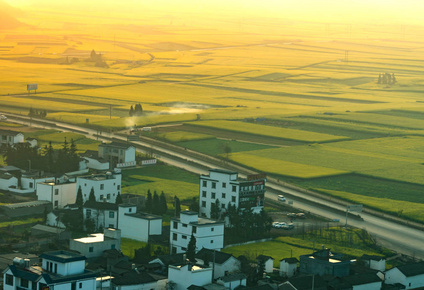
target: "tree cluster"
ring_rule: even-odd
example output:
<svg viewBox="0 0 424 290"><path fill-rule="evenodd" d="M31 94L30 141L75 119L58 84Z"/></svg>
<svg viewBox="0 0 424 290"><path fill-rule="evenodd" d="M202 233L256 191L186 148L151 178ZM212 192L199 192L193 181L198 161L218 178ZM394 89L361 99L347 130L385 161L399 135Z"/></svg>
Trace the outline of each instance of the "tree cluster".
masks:
<svg viewBox="0 0 424 290"><path fill-rule="evenodd" d="M152 248L151 244L147 243L145 247L143 247L134 250L134 261L140 263L147 263L152 257ZM164 255L165 253L161 246L157 246L155 250L153 251L153 255L157 257L157 256Z"/></svg>
<svg viewBox="0 0 424 290"><path fill-rule="evenodd" d="M393 72L392 74L386 73L381 73L380 75L379 73L378 84L395 84L397 81L395 76Z"/></svg>
<svg viewBox="0 0 424 290"><path fill-rule="evenodd" d="M47 115L47 111L45 110L41 110L33 109L31 106L29 110L28 116L32 117L45 118Z"/></svg>
<svg viewBox="0 0 424 290"><path fill-rule="evenodd" d="M160 196L158 195L156 191L155 190L153 196L149 188L147 195L145 207L145 209L144 209L146 212L158 215L162 215L166 213L168 209L165 195L163 191L162 191Z"/></svg>
<svg viewBox="0 0 424 290"><path fill-rule="evenodd" d="M129 116L138 116L142 115L143 111L142 105L139 103L137 104L136 105L135 103L134 108L132 104L129 111Z"/></svg>
<svg viewBox="0 0 424 290"><path fill-rule="evenodd" d="M90 60L94 62L96 67L108 67L107 63L103 60L102 55L101 53L97 54L94 49L91 52L90 56Z"/></svg>
<svg viewBox="0 0 424 290"><path fill-rule="evenodd" d="M259 213L254 213L250 210L242 210L235 208L237 207L230 204L229 203L226 215L228 219L230 226L226 228L225 237L232 241L242 241L267 237L272 227L272 219L267 212L263 210Z"/></svg>
<svg viewBox="0 0 424 290"><path fill-rule="evenodd" d="M73 138L69 144L65 137L65 140L60 150L54 150L51 142L43 148L41 152L36 148L31 147L28 143L18 143L13 146L7 145L3 145L1 149L6 163L23 169L31 167L31 169L43 170L49 172L54 172L61 173L75 171L79 169L79 157L76 152L77 148Z"/></svg>

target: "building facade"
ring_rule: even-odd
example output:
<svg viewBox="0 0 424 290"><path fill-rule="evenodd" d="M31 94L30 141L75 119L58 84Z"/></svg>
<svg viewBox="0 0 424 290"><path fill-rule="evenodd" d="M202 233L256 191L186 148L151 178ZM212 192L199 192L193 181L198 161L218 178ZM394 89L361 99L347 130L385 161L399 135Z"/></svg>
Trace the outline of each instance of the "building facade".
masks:
<svg viewBox="0 0 424 290"><path fill-rule="evenodd" d="M51 182L46 182L38 183L36 191L37 199L42 200L50 201L52 204L54 209L60 209L64 208L67 204L74 204L76 200L76 182L62 183L57 183L53 181Z"/></svg>
<svg viewBox="0 0 424 290"><path fill-rule="evenodd" d="M180 218L171 218L170 235L170 247L172 253L179 253L186 252L192 233L196 239L196 252L204 248L216 250L220 251L223 247L224 239L224 223L203 218L199 218L198 213L189 211L182 211L180 214Z"/></svg>
<svg viewBox="0 0 424 290"><path fill-rule="evenodd" d="M121 174L116 172L108 172L104 174L96 174L78 177L77 178L76 191L81 187L84 202L88 200L92 189L94 190L94 194L97 201L105 201L111 203L115 203L117 195L121 193Z"/></svg>
<svg viewBox="0 0 424 290"><path fill-rule="evenodd" d="M8 145L12 146L15 144L24 142L24 135L21 133L16 131L8 130L0 130L0 146L3 145Z"/></svg>
<svg viewBox="0 0 424 290"><path fill-rule="evenodd" d="M242 179L238 177L238 173L225 170L215 169L209 170L209 175L200 175L200 181L199 204L199 210L200 216L210 218L212 206L218 199L222 214L224 212L225 212L229 204L241 209L249 209L258 214L264 207L264 200L266 176L262 174L255 175L251 175L246 179Z"/></svg>
<svg viewBox="0 0 424 290"><path fill-rule="evenodd" d="M112 142L110 143L103 143L98 146L98 157L103 159L109 161L111 168L117 168L135 166L136 164L135 158L136 154L135 147L129 144L116 142Z"/></svg>
<svg viewBox="0 0 424 290"><path fill-rule="evenodd" d="M105 250L115 249L120 251L121 237L121 231L118 229L105 228L103 233L96 233L84 238L74 239L70 239L70 250L77 251L83 255L88 258L99 257L102 255Z"/></svg>

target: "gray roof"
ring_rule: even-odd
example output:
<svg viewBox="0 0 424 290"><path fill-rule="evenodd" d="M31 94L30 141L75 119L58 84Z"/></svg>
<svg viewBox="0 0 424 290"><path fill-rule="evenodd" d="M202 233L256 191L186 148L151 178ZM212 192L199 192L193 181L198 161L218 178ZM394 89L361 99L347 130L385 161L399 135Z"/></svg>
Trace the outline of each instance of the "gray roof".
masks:
<svg viewBox="0 0 424 290"><path fill-rule="evenodd" d="M408 264L396 267L400 271L407 277L415 276L424 274L424 262L420 262L418 263Z"/></svg>
<svg viewBox="0 0 424 290"><path fill-rule="evenodd" d="M232 254L226 253L219 251L203 248L196 254L196 258L204 260L206 258L208 259L210 263L213 263L214 259L216 264L222 264L232 257L234 257Z"/></svg>
<svg viewBox="0 0 424 290"><path fill-rule="evenodd" d="M225 282L238 281L245 279L247 279L247 276L243 273L235 273L233 274L225 275L225 276L220 278L221 280Z"/></svg>
<svg viewBox="0 0 424 290"><path fill-rule="evenodd" d="M136 218L149 220L153 220L162 219L162 217L160 216L155 215L142 212L137 212L139 213L127 213L124 215L129 216Z"/></svg>
<svg viewBox="0 0 424 290"><path fill-rule="evenodd" d="M99 144L99 147L109 147L116 148L127 149L134 146L129 143L113 142L109 143L103 143Z"/></svg>
<svg viewBox="0 0 424 290"><path fill-rule="evenodd" d="M40 258L46 259L62 263L66 263L70 262L86 260L86 257L78 253L73 252L69 251L60 250L56 251L53 251L44 253L40 255Z"/></svg>
<svg viewBox="0 0 424 290"><path fill-rule="evenodd" d="M144 272L137 273L136 271L131 271L124 274L120 277L112 279L112 284L117 285L137 285L149 283L156 282L156 279Z"/></svg>

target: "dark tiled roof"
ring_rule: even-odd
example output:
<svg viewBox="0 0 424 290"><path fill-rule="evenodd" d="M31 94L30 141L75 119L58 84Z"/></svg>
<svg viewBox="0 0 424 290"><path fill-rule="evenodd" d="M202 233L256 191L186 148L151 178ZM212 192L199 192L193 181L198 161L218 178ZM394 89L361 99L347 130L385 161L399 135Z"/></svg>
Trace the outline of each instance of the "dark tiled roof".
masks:
<svg viewBox="0 0 424 290"><path fill-rule="evenodd" d="M82 280L96 277L96 274L93 272L85 270L83 273L74 275L64 276L59 276L54 275L54 276L47 273L42 274L42 276L48 284L59 283Z"/></svg>
<svg viewBox="0 0 424 290"><path fill-rule="evenodd" d="M364 260L369 260L380 261L386 258L383 256L373 255L369 255L365 254L363 255L362 255L361 259Z"/></svg>
<svg viewBox="0 0 424 290"><path fill-rule="evenodd" d="M136 218L149 220L153 220L162 219L162 217L160 216L155 215L141 212L137 213L132 213L130 214L128 213L124 215L129 216Z"/></svg>
<svg viewBox="0 0 424 290"><path fill-rule="evenodd" d="M247 276L245 274L241 273L236 273L232 274L226 275L225 276L220 278L221 280L225 282L238 281L245 279L247 279Z"/></svg>
<svg viewBox="0 0 424 290"><path fill-rule="evenodd" d="M100 209L107 210L118 210L118 205L114 203L103 202L91 201L86 201L83 207L86 208Z"/></svg>
<svg viewBox="0 0 424 290"><path fill-rule="evenodd" d="M171 264L174 264L183 262L183 259L184 253L178 253L180 254L164 255L158 257L158 258L163 264L167 266Z"/></svg>
<svg viewBox="0 0 424 290"><path fill-rule="evenodd" d="M312 276L295 277L288 280L296 289L301 290L310 290L311 288L312 283L314 283L314 288L319 288L324 287L326 290L326 284L324 280L318 275L313 275L315 276L310 275Z"/></svg>
<svg viewBox="0 0 424 290"><path fill-rule="evenodd" d="M247 287L244 289L255 290L274 290L274 289L271 285L267 284L263 284L265 285L260 285L252 287ZM240 289L243 289L241 286Z"/></svg>
<svg viewBox="0 0 424 290"><path fill-rule="evenodd" d="M9 265L9 268L12 272L15 277L17 277L25 279L31 281L35 281L41 276L37 274L29 271L25 269L17 267L14 265Z"/></svg>
<svg viewBox="0 0 424 290"><path fill-rule="evenodd" d="M214 250L203 248L196 254L196 258L204 260L206 255L210 263L214 263L213 262L215 258L215 263L219 264L223 264L224 263L234 255L230 254ZM214 254L215 252L215 256L214 258Z"/></svg>
<svg viewBox="0 0 424 290"><path fill-rule="evenodd" d="M150 283L155 282L157 281L153 277L146 273L142 272L138 273L135 271L131 271L126 273L120 277L112 279L112 283L115 285L136 285Z"/></svg>
<svg viewBox="0 0 424 290"><path fill-rule="evenodd" d="M270 256L262 255L258 255L260 256L257 256L257 260L264 261L266 261L270 259L275 260Z"/></svg>
<svg viewBox="0 0 424 290"><path fill-rule="evenodd" d="M281 261L279 262L284 261L290 264L298 263L299 262L297 258L296 257L292 257L290 258L286 258L279 260Z"/></svg>
<svg viewBox="0 0 424 290"><path fill-rule="evenodd" d="M207 289L201 286L193 285L191 285L186 289L191 290L205 290Z"/></svg>
<svg viewBox="0 0 424 290"><path fill-rule="evenodd" d="M342 280L352 286L358 285L362 285L377 282L382 282L382 280L375 274L365 273L367 274L354 275L343 277Z"/></svg>
<svg viewBox="0 0 424 290"><path fill-rule="evenodd" d="M60 251L53 251L44 253L40 255L40 258L42 258L62 263L65 263L77 261L86 260L86 257L80 254L68 251L58 250Z"/></svg>
<svg viewBox="0 0 424 290"><path fill-rule="evenodd" d="M410 264L399 266L397 267L399 271L400 271L407 277L415 276L424 274L424 262L420 262L418 263Z"/></svg>

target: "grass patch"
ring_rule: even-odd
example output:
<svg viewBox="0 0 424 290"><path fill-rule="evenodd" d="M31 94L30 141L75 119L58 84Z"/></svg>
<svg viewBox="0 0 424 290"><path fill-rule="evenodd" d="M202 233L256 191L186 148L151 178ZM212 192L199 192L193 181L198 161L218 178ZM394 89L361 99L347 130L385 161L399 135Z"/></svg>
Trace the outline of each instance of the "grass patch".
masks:
<svg viewBox="0 0 424 290"><path fill-rule="evenodd" d="M134 250L141 248L146 246L147 243L131 239L125 238L121 238L121 249L122 253L132 259L134 258Z"/></svg>
<svg viewBox="0 0 424 290"><path fill-rule="evenodd" d="M130 185L131 180L134 180L129 176L136 175L147 177L154 177L162 179L166 179L170 180L181 181L198 185L199 183L199 175L171 166L160 164L156 164L158 165L131 169L122 171L124 172L122 179L122 185Z"/></svg>
<svg viewBox="0 0 424 290"><path fill-rule="evenodd" d="M207 139L207 140L215 138L214 136L206 134L196 133L184 131L175 131L173 132L161 133L157 135L160 138L174 143L177 142L191 141L198 140L203 140Z"/></svg>
<svg viewBox="0 0 424 290"><path fill-rule="evenodd" d="M0 222L0 228L2 228L10 226L14 226L30 224L42 222L43 218L42 217L36 218L30 217L32 218L28 218L11 221L5 222Z"/></svg>

